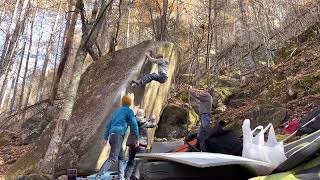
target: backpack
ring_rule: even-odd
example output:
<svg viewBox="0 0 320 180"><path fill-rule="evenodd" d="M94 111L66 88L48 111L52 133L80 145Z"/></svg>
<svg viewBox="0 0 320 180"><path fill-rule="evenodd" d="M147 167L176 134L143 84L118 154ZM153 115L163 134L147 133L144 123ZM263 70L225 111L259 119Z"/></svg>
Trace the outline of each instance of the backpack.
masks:
<svg viewBox="0 0 320 180"><path fill-rule="evenodd" d="M299 126L298 130L299 129L298 133L299 135L306 134L310 134L320 129L320 107L317 108L309 112L300 120ZM303 126L311 120L314 118L316 118L316 120L315 121L311 123L306 126Z"/></svg>
<svg viewBox="0 0 320 180"><path fill-rule="evenodd" d="M243 147L242 142L231 129L224 129L222 124L220 123L215 127L210 130L210 133L208 137L205 141L205 149L201 151L204 151L214 153L219 153L231 155L240 156L242 155L242 149Z"/></svg>

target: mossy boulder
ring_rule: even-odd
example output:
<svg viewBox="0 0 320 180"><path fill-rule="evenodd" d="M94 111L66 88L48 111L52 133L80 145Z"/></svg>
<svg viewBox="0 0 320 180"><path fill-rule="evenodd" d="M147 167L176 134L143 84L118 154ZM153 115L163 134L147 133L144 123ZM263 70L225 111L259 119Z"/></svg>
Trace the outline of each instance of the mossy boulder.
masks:
<svg viewBox="0 0 320 180"><path fill-rule="evenodd" d="M157 138L165 138L169 140L177 139L180 138L184 137L187 132L188 128L188 121L189 115L188 110L178 105L170 103L165 108L162 114L155 134Z"/></svg>
<svg viewBox="0 0 320 180"><path fill-rule="evenodd" d="M24 144L29 144L35 142L40 136L47 125L50 122L45 119L44 118L35 116L28 119L24 122L22 123L21 128L21 137L23 141Z"/></svg>
<svg viewBox="0 0 320 180"><path fill-rule="evenodd" d="M226 108L225 104L233 94L234 92L234 88L228 87L216 87L218 88L214 88L213 106L215 108L215 112L217 113L224 112Z"/></svg>

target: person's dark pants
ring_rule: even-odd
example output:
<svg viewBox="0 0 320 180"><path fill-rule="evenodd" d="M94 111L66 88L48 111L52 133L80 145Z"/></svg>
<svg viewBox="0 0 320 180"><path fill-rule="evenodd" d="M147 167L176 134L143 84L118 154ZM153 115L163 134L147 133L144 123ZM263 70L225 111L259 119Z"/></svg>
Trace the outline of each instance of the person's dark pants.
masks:
<svg viewBox="0 0 320 180"><path fill-rule="evenodd" d="M129 156L125 175L126 179L130 179L133 176L140 178L140 172L139 170L141 163L140 161L134 160L137 153L144 153L146 152L146 148L141 146L137 147L133 146L129 146Z"/></svg>
<svg viewBox="0 0 320 180"><path fill-rule="evenodd" d="M113 165L118 159L119 165L119 179L124 179L124 175L125 165L124 156L125 158L124 152L122 146L123 141L124 137L123 135L115 134L111 134L109 138L109 142L111 147L109 156L108 158L104 163L98 173L99 176L102 176L101 175L109 170L112 164Z"/></svg>
<svg viewBox="0 0 320 180"><path fill-rule="evenodd" d="M203 113L202 115L201 113L200 119L201 123L200 127L198 131L197 137L199 145L201 151L205 151L205 143L204 145L205 140L209 134L210 127L211 115L212 114L207 113Z"/></svg>
<svg viewBox="0 0 320 180"><path fill-rule="evenodd" d="M141 82L141 86L142 85L149 83L154 80L155 81L159 82L160 83L165 83L167 79L168 78L166 74L162 73L156 74L158 73L150 73L152 74L147 74L142 77L140 81Z"/></svg>

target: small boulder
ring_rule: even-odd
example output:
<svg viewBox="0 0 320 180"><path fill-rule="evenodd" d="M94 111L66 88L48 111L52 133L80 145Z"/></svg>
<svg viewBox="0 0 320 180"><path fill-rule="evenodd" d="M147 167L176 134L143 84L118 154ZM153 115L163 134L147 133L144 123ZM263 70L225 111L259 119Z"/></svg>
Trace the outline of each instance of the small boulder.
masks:
<svg viewBox="0 0 320 180"><path fill-rule="evenodd" d="M184 137L187 131L188 121L188 114L189 116L188 110L175 104L170 103L166 106L161 116L156 133L156 137L159 138L167 138L168 140L180 138Z"/></svg>
<svg viewBox="0 0 320 180"><path fill-rule="evenodd" d="M287 115L287 113L286 109L280 106L274 105L260 105L255 108L250 112L247 115L247 119L248 117L251 121L253 127L255 127L259 125L265 126L269 124L270 123L272 123L275 127L282 123L285 119Z"/></svg>
<svg viewBox="0 0 320 180"><path fill-rule="evenodd" d="M272 123L274 127L277 127L286 119L287 115L287 111L285 108L278 105L272 105L268 104L270 105L259 105L254 108L246 113L242 119L239 119L231 124L231 128L235 130L238 135L242 134L242 123L244 119L250 119L251 123L251 127L252 129L260 125L265 127L266 126L270 123Z"/></svg>

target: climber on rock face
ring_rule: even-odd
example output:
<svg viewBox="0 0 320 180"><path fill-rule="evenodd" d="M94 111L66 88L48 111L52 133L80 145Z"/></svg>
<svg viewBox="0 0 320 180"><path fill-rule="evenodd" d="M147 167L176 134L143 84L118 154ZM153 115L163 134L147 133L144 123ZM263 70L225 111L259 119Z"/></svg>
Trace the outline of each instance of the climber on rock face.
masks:
<svg viewBox="0 0 320 180"><path fill-rule="evenodd" d="M99 177L103 177L104 173L108 171L111 165L114 164L118 159L119 165L119 179L124 180L124 173L126 165L125 161L124 152L122 146L125 134L129 124L133 134L134 138L133 139L135 146L139 146L139 131L137 122L133 112L129 107L132 102L131 98L128 96L124 96L122 99L122 107L117 109L112 113L112 117L107 126L104 135L104 139L102 143L105 145L109 141L111 147L109 156L102 166L97 175Z"/></svg>
<svg viewBox="0 0 320 180"><path fill-rule="evenodd" d="M144 110L142 109L138 109L136 116L139 128L139 145L140 146L136 147L134 141L134 136L132 132L131 131L127 142L127 146L129 146L129 156L125 175L126 179L130 180L131 179L139 179L140 177L140 168L141 162L136 160L135 159L136 154L139 153L146 153L147 143L147 129L149 128L153 128L157 127L156 121L156 117L153 115L147 120L146 121Z"/></svg>
<svg viewBox="0 0 320 180"><path fill-rule="evenodd" d="M168 77L168 69L169 63L168 59L164 58L165 57L161 54L155 54L152 50L148 50L145 54L145 55L151 63L159 65L158 66L158 73L153 73L144 75L141 79L132 81L132 87L141 86L146 84L154 80L159 82L160 83L165 83Z"/></svg>
<svg viewBox="0 0 320 180"><path fill-rule="evenodd" d="M211 114L213 98L212 99L213 91L212 93L212 88L208 87L203 88L205 89L199 90L195 89L190 86L189 88L190 102L191 106L199 113L200 119L201 124L198 131L197 137L200 147L201 150L205 149L204 141L207 137L209 135L208 132L210 129Z"/></svg>

